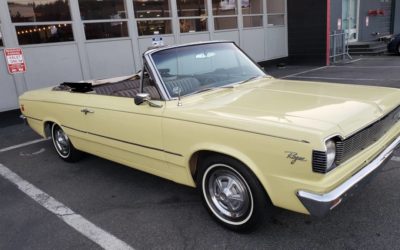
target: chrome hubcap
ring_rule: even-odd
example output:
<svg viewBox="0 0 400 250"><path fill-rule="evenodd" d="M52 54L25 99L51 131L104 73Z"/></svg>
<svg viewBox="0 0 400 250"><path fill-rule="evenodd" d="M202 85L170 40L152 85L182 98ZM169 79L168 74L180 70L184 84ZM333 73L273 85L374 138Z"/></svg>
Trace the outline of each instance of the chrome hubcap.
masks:
<svg viewBox="0 0 400 250"><path fill-rule="evenodd" d="M230 219L235 219L244 216L247 212L248 214L251 204L248 188L241 176L238 175L234 172L227 169L221 168L211 171L207 187L207 198L216 212L221 215Z"/></svg>
<svg viewBox="0 0 400 250"><path fill-rule="evenodd" d="M54 143L58 152L64 156L66 156L69 154L70 148L69 139L68 137L61 129L57 128L54 132Z"/></svg>

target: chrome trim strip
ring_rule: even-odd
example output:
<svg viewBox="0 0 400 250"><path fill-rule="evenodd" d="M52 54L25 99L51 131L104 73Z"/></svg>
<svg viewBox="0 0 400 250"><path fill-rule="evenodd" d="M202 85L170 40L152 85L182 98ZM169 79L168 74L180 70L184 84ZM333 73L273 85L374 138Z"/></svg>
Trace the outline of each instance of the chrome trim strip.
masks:
<svg viewBox="0 0 400 250"><path fill-rule="evenodd" d="M153 74L154 81L158 86L162 96L163 96L164 100L171 100L171 97L168 92L164 83L163 83L161 75L159 73L151 56L151 54L146 53L145 52L143 57L145 62L149 69L150 68L149 72L151 71L152 76Z"/></svg>
<svg viewBox="0 0 400 250"><path fill-rule="evenodd" d="M62 127L77 131L82 133L89 134L95 136L100 137L111 140L117 141L123 143L148 149L162 152L173 155L181 157L183 157L183 155L178 153L176 153L153 147L135 143L122 140L114 138L101 135L85 131L73 128L65 125L61 125Z"/></svg>
<svg viewBox="0 0 400 250"><path fill-rule="evenodd" d="M352 188L356 188L358 184L381 166L388 160L398 146L400 146L400 135L387 147L371 162L366 166L343 183L330 192L323 194L318 194L302 190L297 191L297 196L310 213L312 215L316 216L321 217L325 215L331 210L338 205L337 202L340 202L342 198L346 197L349 192Z"/></svg>
<svg viewBox="0 0 400 250"><path fill-rule="evenodd" d="M42 122L43 120L36 118L28 116L21 115L20 118L26 121L29 119L30 119Z"/></svg>
<svg viewBox="0 0 400 250"><path fill-rule="evenodd" d="M144 81L143 73L145 68L150 76L152 77L154 82L157 86L157 88L160 92L160 97L161 95L162 100L170 100L170 97L166 91L163 85L162 83L161 85L161 79L159 74L154 65L154 63L150 57L146 56L143 57L144 62L141 79L140 80L140 89L142 92L143 88L143 79Z"/></svg>
<svg viewBox="0 0 400 250"><path fill-rule="evenodd" d="M150 50L145 51L143 55L148 56L146 55L151 55L152 53L164 50L171 49L179 47L183 47L199 45L205 44L222 43L234 43L234 41L224 40L216 40L212 41L207 41L195 42L183 44L170 45L162 46L150 49Z"/></svg>
<svg viewBox="0 0 400 250"><path fill-rule="evenodd" d="M139 115L154 117L162 117L159 115L154 115L143 113L128 111L114 109L98 107L94 106L84 106L87 108L94 108L99 110L114 111L122 113L132 114ZM44 101L40 100L42 101L37 101L43 103L47 103L63 105L67 105L77 107L82 107L82 105L73 104L69 103L58 102L50 101ZM119 98L125 98L127 97L111 96L105 96L104 94L104 97ZM26 117L29 118L31 118L36 120L43 121L38 119L30 117ZM30 101L36 101L34 100L24 99ZM164 101L159 101L164 103L166 102ZM73 93L76 94L78 93ZM129 99L131 99L130 97Z"/></svg>

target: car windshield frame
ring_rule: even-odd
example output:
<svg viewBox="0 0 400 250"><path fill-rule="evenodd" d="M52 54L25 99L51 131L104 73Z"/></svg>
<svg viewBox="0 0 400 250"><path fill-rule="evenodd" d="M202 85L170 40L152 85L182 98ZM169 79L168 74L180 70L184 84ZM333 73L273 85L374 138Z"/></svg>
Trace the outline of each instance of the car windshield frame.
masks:
<svg viewBox="0 0 400 250"><path fill-rule="evenodd" d="M149 68L154 72L155 80L160 87L162 93L166 98L168 100L175 100L180 98L194 95L203 92L215 89L226 88L242 83L245 83L258 78L265 77L269 77L257 63L253 60L241 49L233 42L229 41L211 41L207 42L200 42L183 45L171 46L154 49L148 51L144 53L144 58L148 63ZM159 65L155 56L160 53L164 53L169 50L173 50L174 54L181 49L186 50L191 47L208 46L213 47L211 46L219 47L215 45L225 45L230 46L235 57L240 57L242 63L246 62L246 66L251 68L253 74L242 74L241 78L236 76L236 80L209 85L203 84L202 86L187 93L181 93L181 88L179 92L172 92L171 88L168 88L165 78L165 72L161 72L158 67ZM196 57L199 59L203 59L203 57L207 57L207 53L202 56ZM181 76L179 74L175 77ZM212 53L211 56L215 56Z"/></svg>

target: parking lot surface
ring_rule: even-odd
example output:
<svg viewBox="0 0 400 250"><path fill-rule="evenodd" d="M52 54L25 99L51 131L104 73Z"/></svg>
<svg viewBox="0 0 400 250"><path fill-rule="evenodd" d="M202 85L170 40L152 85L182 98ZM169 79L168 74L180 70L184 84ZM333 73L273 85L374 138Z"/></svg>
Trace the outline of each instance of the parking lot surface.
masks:
<svg viewBox="0 0 400 250"><path fill-rule="evenodd" d="M400 249L400 191L400 150L396 151L394 156L361 192L342 204L327 217L322 219L317 219L277 208L272 219L258 230L249 234L240 234L229 231L216 224L202 207L200 197L195 190L91 155L74 164L65 163L55 154L50 140L42 140L29 128L18 122L11 123L0 120L0 168L7 169L21 177L20 183L28 183L33 186L18 186L0 174L0 249L101 249L95 230L101 230L107 234L105 245L111 249L123 246L138 249L352 249ZM400 57L384 56L368 58L359 58L347 64L325 67L289 65L284 68L266 68L275 77L293 80L303 80L384 86L400 88ZM67 223L69 214L59 214L45 207L54 203L53 199L83 218L71 224L78 225L78 230ZM82 228L88 235L78 231L83 219L92 224L93 228ZM35 194L33 198L27 195L32 190L41 192Z"/></svg>

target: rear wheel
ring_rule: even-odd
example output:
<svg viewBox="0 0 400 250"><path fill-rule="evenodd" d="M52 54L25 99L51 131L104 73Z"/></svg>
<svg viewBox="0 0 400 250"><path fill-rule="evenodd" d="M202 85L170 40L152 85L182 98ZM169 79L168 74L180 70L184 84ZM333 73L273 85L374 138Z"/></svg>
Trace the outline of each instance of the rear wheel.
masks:
<svg viewBox="0 0 400 250"><path fill-rule="evenodd" d="M250 170L240 162L234 159L224 156L216 155L207 158L200 163L200 168L197 180L198 186L202 195L203 203L208 211L219 223L228 228L235 231L251 231L258 227L270 214L272 206L264 190L258 180Z"/></svg>
<svg viewBox="0 0 400 250"><path fill-rule="evenodd" d="M397 54L400 55L400 41L399 44L397 46Z"/></svg>
<svg viewBox="0 0 400 250"><path fill-rule="evenodd" d="M55 149L57 153L64 161L71 162L75 162L81 159L83 155L83 153L75 148L72 144L69 138L59 125L54 123L51 128L51 132L53 144Z"/></svg>

